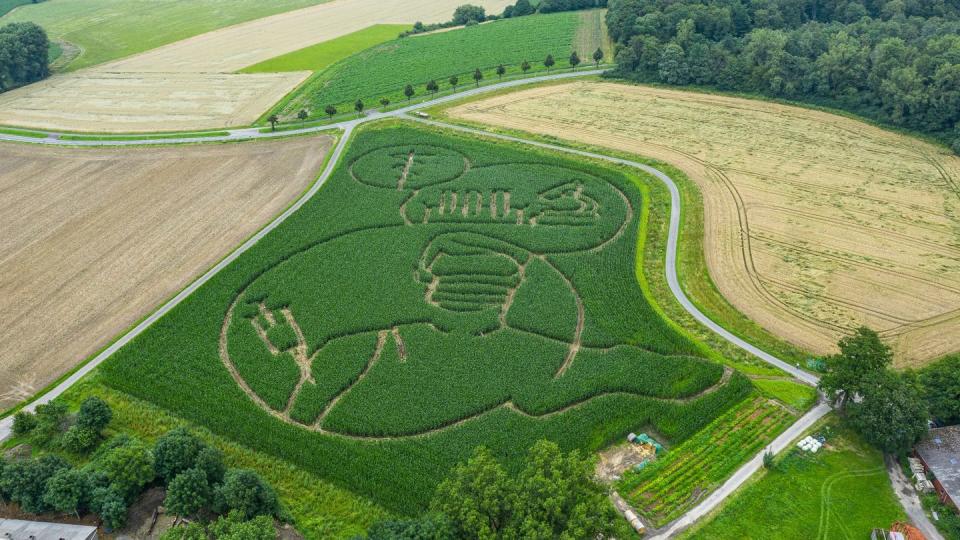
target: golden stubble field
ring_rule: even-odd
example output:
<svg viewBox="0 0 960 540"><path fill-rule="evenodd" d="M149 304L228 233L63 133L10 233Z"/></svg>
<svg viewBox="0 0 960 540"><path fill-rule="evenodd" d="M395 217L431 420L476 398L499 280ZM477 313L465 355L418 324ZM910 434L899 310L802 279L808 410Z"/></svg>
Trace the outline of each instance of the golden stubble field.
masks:
<svg viewBox="0 0 960 540"><path fill-rule="evenodd" d="M705 247L709 271L720 292L740 311L783 339L816 353L832 352L839 337L862 323L878 330L895 349L897 366L915 365L960 349L960 159L936 146L836 115L777 104L696 93L610 83L582 82L529 89L459 106L448 111L453 117L621 150L671 163L684 171L703 191Z"/></svg>
<svg viewBox="0 0 960 540"><path fill-rule="evenodd" d="M110 63L50 78L0 95L0 124L50 130L112 132L142 132L205 129L248 125L308 77L310 72L263 74L237 74L238 69L376 24L391 23L438 22L448 20L461 0L334 0L327 3L284 13L210 32ZM500 13L510 0L483 0L472 3L485 6L490 13Z"/></svg>
<svg viewBox="0 0 960 540"><path fill-rule="evenodd" d="M333 140L325 136L280 141L158 148L88 149L45 148L22 145L0 145L0 270L0 407L0 411L33 394L98 350L232 250L302 193L316 178Z"/></svg>

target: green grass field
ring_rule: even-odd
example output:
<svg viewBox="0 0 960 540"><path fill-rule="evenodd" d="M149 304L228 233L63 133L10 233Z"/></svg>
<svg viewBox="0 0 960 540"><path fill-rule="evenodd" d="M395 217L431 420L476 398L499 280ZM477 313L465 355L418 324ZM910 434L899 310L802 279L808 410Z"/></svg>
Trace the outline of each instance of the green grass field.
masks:
<svg viewBox="0 0 960 540"><path fill-rule="evenodd" d="M640 471L627 471L617 485L617 490L640 514L649 519L657 526L662 526L677 518L715 489L738 467L753 456L795 420L796 416L778 404L757 396L752 396L721 416L699 433Z"/></svg>
<svg viewBox="0 0 960 540"><path fill-rule="evenodd" d="M291 463L400 513L422 510L439 480L478 445L485 445L514 469L531 443L545 437L568 449L597 450L635 430L652 429L674 444L686 440L752 391L748 380L736 374L724 384L720 365L701 358L701 348L663 320L641 291L634 270L643 242L644 199L631 178L595 164L393 123L361 129L329 182L302 209L102 366L103 382L115 390L146 400L224 436Z"/></svg>
<svg viewBox="0 0 960 540"><path fill-rule="evenodd" d="M0 16L5 15L17 7L33 3L34 0L0 0Z"/></svg>
<svg viewBox="0 0 960 540"><path fill-rule="evenodd" d="M71 70L98 64L148 50L202 33L235 24L320 3L324 0L272 0L268 2L253 0L192 0L188 2L176 0L48 0L42 3L26 5L0 19L0 24L19 21L32 21L44 27L51 38L71 42L82 49L82 53L65 68ZM27 3L14 0L0 0L0 13L4 12L4 6Z"/></svg>
<svg viewBox="0 0 960 540"><path fill-rule="evenodd" d="M820 432L829 430L828 447L814 455L795 448L779 461L776 470L761 472L759 479L743 488L712 518L696 529L686 534L683 538L720 540L763 537L772 540L833 539L856 540L868 538L873 527L889 528L894 521L904 519L904 513L895 497L880 454L833 420L825 426L821 425Z"/></svg>
<svg viewBox="0 0 960 540"><path fill-rule="evenodd" d="M753 382L760 392L767 397L778 400L790 407L798 411L804 411L811 407L816 403L817 397L817 393L816 389L810 386L790 380L755 378Z"/></svg>
<svg viewBox="0 0 960 540"><path fill-rule="evenodd" d="M313 117L322 116L324 107L331 104L342 110L352 110L354 101L361 98L370 107L378 106L380 98L385 97L396 103L404 100L403 88L407 84L413 85L418 95L426 94L425 84L433 78L443 90L451 87L447 79L458 74L460 87L473 86L472 73L479 67L487 80L496 78L495 69L501 62L507 69L507 75L521 74L520 65L525 59L531 63L531 72L544 70L543 61L548 54L554 55L558 67L568 67L567 60L572 50L578 28L587 21L577 11L515 18L451 31L391 40L348 57L317 74L276 108L284 118L293 118L301 108L308 110ZM587 64L594 48L589 51L579 51Z"/></svg>
<svg viewBox="0 0 960 540"><path fill-rule="evenodd" d="M399 33L409 29L409 25L397 24L374 25L364 29L344 36L320 43L259 63L241 70L244 73L260 73L302 71L320 71L337 62L353 54L387 41L396 39Z"/></svg>

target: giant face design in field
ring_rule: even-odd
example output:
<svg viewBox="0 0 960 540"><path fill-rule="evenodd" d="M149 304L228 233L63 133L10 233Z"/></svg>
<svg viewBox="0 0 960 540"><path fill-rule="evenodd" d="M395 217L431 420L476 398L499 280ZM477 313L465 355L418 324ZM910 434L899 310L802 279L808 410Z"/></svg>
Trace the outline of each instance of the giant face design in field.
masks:
<svg viewBox="0 0 960 540"><path fill-rule="evenodd" d="M577 288L551 257L557 254L598 251L621 236L634 217L630 201L618 188L587 173L543 162L505 163L477 167L459 152L431 145L382 147L355 158L348 168L354 181L369 187L370 197L391 197L394 216L382 216L383 224L350 232L298 252L263 273L235 298L224 321L220 355L236 381L257 405L281 420L321 432L356 437L414 436L441 430L503 406L525 414L544 415L596 394L632 368L663 360L661 356L625 345L597 348L584 345L585 309ZM370 212L379 207L357 199L350 212ZM683 385L683 369L664 385ZM639 393L656 394L656 389L634 389Z"/></svg>

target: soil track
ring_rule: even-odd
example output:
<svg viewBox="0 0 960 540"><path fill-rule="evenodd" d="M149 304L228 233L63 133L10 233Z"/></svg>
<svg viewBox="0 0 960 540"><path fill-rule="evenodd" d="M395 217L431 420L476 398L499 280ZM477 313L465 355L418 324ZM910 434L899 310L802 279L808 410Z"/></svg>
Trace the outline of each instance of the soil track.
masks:
<svg viewBox="0 0 960 540"><path fill-rule="evenodd" d="M28 397L83 360L214 263L283 208L316 178L332 140L327 135L302 139L261 143L186 147L92 150L2 145L0 151L0 229L6 232L0 239L0 309L4 321L0 329L0 410Z"/></svg>
<svg viewBox="0 0 960 540"><path fill-rule="evenodd" d="M819 353L829 352L840 335L863 323L877 329L896 348L898 366L915 365L960 349L960 190L960 160L931 145L842 117L795 107L704 94L606 83L574 83L523 91L457 107L450 114L463 119L580 141L656 158L680 167L702 190L705 207L705 246L710 273L722 294L742 312L776 334L800 346Z"/></svg>
<svg viewBox="0 0 960 540"><path fill-rule="evenodd" d="M450 18L460 0L334 0L327 3L268 17L203 34L124 59L72 73L61 75L0 95L0 124L51 130L113 132L130 132L192 130L248 125L305 79L310 72L236 74L240 69L307 46L339 37L375 24L387 23L440 22ZM475 2L498 14L510 2L506 0L484 0Z"/></svg>

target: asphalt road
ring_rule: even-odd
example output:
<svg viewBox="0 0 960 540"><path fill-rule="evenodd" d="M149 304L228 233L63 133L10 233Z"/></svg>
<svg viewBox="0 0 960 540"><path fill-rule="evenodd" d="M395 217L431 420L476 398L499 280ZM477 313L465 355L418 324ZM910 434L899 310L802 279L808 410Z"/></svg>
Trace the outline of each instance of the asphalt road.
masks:
<svg viewBox="0 0 960 540"><path fill-rule="evenodd" d="M885 459L887 471L895 494L908 515L910 522L922 532L927 540L944 540L943 536L927 516L912 483L905 475L896 459L886 455Z"/></svg>

